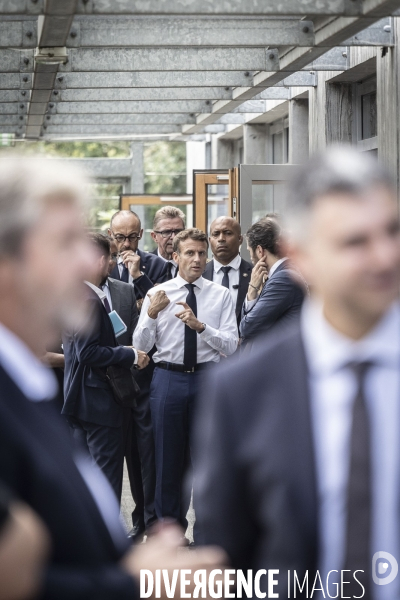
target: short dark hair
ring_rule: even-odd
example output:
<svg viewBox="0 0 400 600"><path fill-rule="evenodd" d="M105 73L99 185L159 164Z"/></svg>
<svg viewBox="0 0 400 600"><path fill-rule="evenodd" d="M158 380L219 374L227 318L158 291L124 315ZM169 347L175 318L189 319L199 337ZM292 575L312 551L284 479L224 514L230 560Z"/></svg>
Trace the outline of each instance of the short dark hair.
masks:
<svg viewBox="0 0 400 600"><path fill-rule="evenodd" d="M179 254L180 250L180 243L187 240L187 239L191 239L196 241L205 242L208 248L209 243L206 234L202 230L195 228L189 228L182 231L175 236L173 240L173 251Z"/></svg>
<svg viewBox="0 0 400 600"><path fill-rule="evenodd" d="M258 245L259 246L274 255L280 257L281 253L280 246L281 229L275 220L268 218L263 218L251 226L247 232L246 237L249 246L254 252Z"/></svg>
<svg viewBox="0 0 400 600"><path fill-rule="evenodd" d="M97 233L89 233L88 238L92 244L98 247L104 256L109 256L111 251L110 242L110 238L104 234L96 232Z"/></svg>

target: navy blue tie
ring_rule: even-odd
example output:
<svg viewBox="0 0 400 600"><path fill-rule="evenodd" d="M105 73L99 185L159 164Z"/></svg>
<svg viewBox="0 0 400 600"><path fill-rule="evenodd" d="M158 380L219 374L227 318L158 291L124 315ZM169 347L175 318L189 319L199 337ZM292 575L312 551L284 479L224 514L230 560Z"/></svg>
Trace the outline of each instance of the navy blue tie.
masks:
<svg viewBox="0 0 400 600"><path fill-rule="evenodd" d="M112 313L111 312L111 308L108 300L107 297L104 297L103 299L103 303L108 314Z"/></svg>
<svg viewBox="0 0 400 600"><path fill-rule="evenodd" d="M123 264L122 265L122 271L121 275L120 280L124 282L129 283L129 271L127 267Z"/></svg>
<svg viewBox="0 0 400 600"><path fill-rule="evenodd" d="M184 366L188 369L192 369L197 363L197 332L185 324L184 345ZM189 292L186 298L186 302L193 312L197 318L197 305L196 296L194 292L195 284L186 284L185 286Z"/></svg>
<svg viewBox="0 0 400 600"><path fill-rule="evenodd" d="M230 271L232 267L228 266L223 266L225 267L221 267L221 271L224 273L222 281L222 286L227 287L225 288L229 289L229 271Z"/></svg>

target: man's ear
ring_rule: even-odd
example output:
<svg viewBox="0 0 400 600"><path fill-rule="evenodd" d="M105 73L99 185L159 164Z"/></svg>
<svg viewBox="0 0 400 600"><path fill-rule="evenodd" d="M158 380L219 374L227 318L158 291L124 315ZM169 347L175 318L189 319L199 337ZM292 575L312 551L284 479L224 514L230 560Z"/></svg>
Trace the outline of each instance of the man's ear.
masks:
<svg viewBox="0 0 400 600"><path fill-rule="evenodd" d="M179 254L177 252L173 252L173 256L172 257L174 261L178 264L179 264Z"/></svg>
<svg viewBox="0 0 400 600"><path fill-rule="evenodd" d="M243 242L243 235L240 235L239 238L239 240L240 246Z"/></svg>
<svg viewBox="0 0 400 600"><path fill-rule="evenodd" d="M151 235L152 239L157 243L156 236L157 234L153 231L152 230Z"/></svg>
<svg viewBox="0 0 400 600"><path fill-rule="evenodd" d="M112 237L112 232L110 228L109 229L108 227L107 232L110 237Z"/></svg>
<svg viewBox="0 0 400 600"><path fill-rule="evenodd" d="M143 235L143 229L141 229L139 234L139 238L137 239L141 239Z"/></svg>

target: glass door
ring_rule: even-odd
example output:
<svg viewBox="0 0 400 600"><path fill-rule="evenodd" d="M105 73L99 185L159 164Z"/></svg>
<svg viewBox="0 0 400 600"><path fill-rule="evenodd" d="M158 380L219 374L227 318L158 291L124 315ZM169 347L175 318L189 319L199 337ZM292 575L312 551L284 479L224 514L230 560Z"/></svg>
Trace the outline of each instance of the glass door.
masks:
<svg viewBox="0 0 400 600"><path fill-rule="evenodd" d="M234 169L208 170L193 170L193 205L194 225L208 234L209 226L212 221L219 216L231 216L239 220L237 195L238 185L238 168Z"/></svg>
<svg viewBox="0 0 400 600"><path fill-rule="evenodd" d="M239 165L239 192L240 220L243 234L247 231L251 225L269 213L276 213L284 215L284 196L285 188L284 184L291 176L296 168L296 165ZM243 243L242 252L243 258L249 259L247 249Z"/></svg>

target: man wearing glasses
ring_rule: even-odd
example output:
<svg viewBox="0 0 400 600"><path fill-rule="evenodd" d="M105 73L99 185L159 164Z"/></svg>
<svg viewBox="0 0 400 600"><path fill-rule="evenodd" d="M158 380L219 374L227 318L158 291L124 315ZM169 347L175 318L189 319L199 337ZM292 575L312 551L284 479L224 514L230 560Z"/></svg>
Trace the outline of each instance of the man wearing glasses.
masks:
<svg viewBox="0 0 400 600"><path fill-rule="evenodd" d="M108 232L111 237L115 240L119 255L117 263L112 272L111 277L134 285L137 300L144 298L149 290L157 283L164 281L166 277L166 266L165 261L151 253L146 252L138 249L138 245L143 233L140 220L137 214L132 211L126 210L115 212L112 218Z"/></svg>
<svg viewBox="0 0 400 600"><path fill-rule="evenodd" d="M165 206L156 212L153 223L153 231L151 235L153 239L157 244L157 248L152 253L167 262L167 267L166 280L172 279L177 276L178 269L178 265L173 259L173 238L185 228L185 214L178 208L171 206Z"/></svg>

